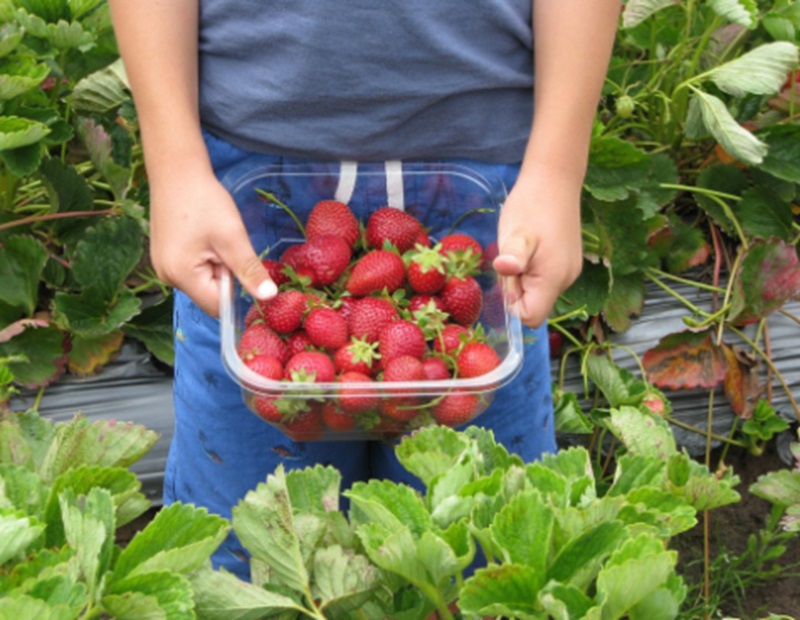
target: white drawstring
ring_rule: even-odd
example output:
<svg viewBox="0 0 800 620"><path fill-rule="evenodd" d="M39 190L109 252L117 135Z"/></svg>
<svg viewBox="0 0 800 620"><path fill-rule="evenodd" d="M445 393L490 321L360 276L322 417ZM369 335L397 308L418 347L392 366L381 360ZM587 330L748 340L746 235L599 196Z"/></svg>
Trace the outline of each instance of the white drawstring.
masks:
<svg viewBox="0 0 800 620"><path fill-rule="evenodd" d="M386 160L385 165L387 201L388 206L402 210L406 209L405 204L403 178L403 168L401 160ZM334 197L337 201L347 204L351 201L356 186L358 170L358 163L354 161L342 161L340 165L340 175Z"/></svg>

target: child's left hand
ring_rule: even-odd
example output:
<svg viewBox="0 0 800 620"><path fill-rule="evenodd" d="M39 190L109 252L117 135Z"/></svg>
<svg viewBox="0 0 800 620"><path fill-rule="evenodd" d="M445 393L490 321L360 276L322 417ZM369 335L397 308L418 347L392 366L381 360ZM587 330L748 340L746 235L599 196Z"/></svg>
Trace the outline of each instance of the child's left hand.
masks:
<svg viewBox="0 0 800 620"><path fill-rule="evenodd" d="M523 168L502 209L498 233L499 254L493 264L499 275L505 276L509 303L525 325L536 328L545 322L559 295L578 278L582 265L582 240L580 210L580 198L583 178L581 172L550 167L546 164L529 162Z"/></svg>

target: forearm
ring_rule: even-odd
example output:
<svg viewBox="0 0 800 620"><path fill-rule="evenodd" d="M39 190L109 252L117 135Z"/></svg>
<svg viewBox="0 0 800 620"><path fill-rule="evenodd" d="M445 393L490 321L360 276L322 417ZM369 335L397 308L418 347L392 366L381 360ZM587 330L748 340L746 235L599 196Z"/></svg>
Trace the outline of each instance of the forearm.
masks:
<svg viewBox="0 0 800 620"><path fill-rule="evenodd" d="M620 14L621 0L533 0L533 15L535 76L534 119L531 137L525 156L524 165L545 163L582 177L585 172L592 127L606 74Z"/></svg>
<svg viewBox="0 0 800 620"><path fill-rule="evenodd" d="M157 181L161 175L170 175L177 165L204 170L211 168L200 130L198 106L197 48L198 30L198 0L109 0L117 41L126 69L137 108L148 174L152 181Z"/></svg>

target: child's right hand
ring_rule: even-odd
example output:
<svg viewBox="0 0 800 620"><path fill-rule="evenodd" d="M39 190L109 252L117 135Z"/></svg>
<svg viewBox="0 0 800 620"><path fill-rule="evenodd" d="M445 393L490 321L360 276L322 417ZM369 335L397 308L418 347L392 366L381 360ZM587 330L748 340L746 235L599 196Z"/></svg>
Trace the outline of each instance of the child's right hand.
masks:
<svg viewBox="0 0 800 620"><path fill-rule="evenodd" d="M235 275L245 289L257 299L267 299L275 295L277 290L251 244L237 207L230 195L211 171L172 174L151 183L151 258L157 274L167 284L183 291L208 315L217 316L219 312L220 284L220 269L224 266Z"/></svg>

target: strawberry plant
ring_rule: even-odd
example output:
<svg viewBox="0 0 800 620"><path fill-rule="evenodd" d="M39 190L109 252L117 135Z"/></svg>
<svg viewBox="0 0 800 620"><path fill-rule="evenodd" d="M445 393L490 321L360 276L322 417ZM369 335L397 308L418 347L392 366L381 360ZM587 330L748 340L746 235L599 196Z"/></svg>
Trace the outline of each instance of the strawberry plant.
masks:
<svg viewBox="0 0 800 620"><path fill-rule="evenodd" d="M170 313L164 292L144 258L147 231L146 196L135 117L116 49L106 4L101 0L1 0L0 5L0 259L0 358L4 358L16 385L34 389L50 384L66 371L87 376L97 371L117 353L126 335L140 339L162 360L171 361Z"/></svg>
<svg viewBox="0 0 800 620"><path fill-rule="evenodd" d="M123 550L116 544L116 529L143 514L151 505L140 491L140 483L128 467L142 457L156 442L156 434L138 425L113 421L91 422L79 415L68 422L54 424L30 412L0 414L0 618L58 618L80 620L102 617L193 617L194 600L189 578L194 570L204 564L229 530L226 521L203 510L178 504L163 509Z"/></svg>
<svg viewBox="0 0 800 620"><path fill-rule="evenodd" d="M440 618L454 618L453 603L461 617L549 618L676 618L687 588L675 571L676 553L669 549L669 539L696 524L696 512L738 501L733 473L714 475L676 448L668 426L640 409L625 407L610 411L605 424L621 441L614 478L606 484L596 477L588 450L576 447L527 465L497 444L491 434L475 426L462 433L442 426L429 426L403 439L397 450L401 464L425 484L422 495L405 485L382 480L356 483L342 494L337 470L321 466L286 472L281 467L233 508L233 528L251 555L252 584L223 572L203 571L194 578L199 617L226 617L235 610L254 618L276 613L283 617L420 619L435 611ZM483 568L470 568L478 552L487 559ZM351 502L347 514L339 508L340 494Z"/></svg>

